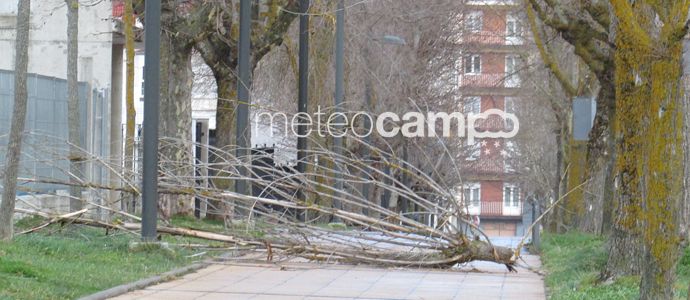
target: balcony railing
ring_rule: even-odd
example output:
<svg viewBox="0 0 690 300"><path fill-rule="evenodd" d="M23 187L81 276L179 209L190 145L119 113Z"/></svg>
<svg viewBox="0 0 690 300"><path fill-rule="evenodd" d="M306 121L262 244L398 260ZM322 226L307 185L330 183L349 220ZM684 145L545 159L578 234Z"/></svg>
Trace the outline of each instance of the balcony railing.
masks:
<svg viewBox="0 0 690 300"><path fill-rule="evenodd" d="M465 74L460 77L459 83L461 87L489 88L503 87L508 88L516 88L520 87L520 81L518 75L510 75L508 76L504 73L491 73L489 74L483 73L481 74Z"/></svg>
<svg viewBox="0 0 690 300"><path fill-rule="evenodd" d="M511 205L507 206L502 202L486 202L482 201L481 203L480 216L518 216L522 215L522 203L520 202L517 206Z"/></svg>
<svg viewBox="0 0 690 300"><path fill-rule="evenodd" d="M464 36L462 42L466 43L483 44L498 45L502 45L506 43L505 36L496 32L486 31L481 31L477 32L468 33Z"/></svg>
<svg viewBox="0 0 690 300"><path fill-rule="evenodd" d="M504 33L506 32L486 31L481 31L477 32L469 32L464 34L461 38L460 42L469 44L490 45L506 45L515 46L524 44L524 38L520 36L509 36Z"/></svg>
<svg viewBox="0 0 690 300"><path fill-rule="evenodd" d="M516 5L518 2L515 0L469 0L465 3L468 5Z"/></svg>

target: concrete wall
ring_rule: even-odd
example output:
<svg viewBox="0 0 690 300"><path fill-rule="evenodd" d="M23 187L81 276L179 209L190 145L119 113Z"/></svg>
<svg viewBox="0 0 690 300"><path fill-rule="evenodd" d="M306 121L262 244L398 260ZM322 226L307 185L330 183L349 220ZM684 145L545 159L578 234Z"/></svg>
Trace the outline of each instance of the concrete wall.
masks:
<svg viewBox="0 0 690 300"><path fill-rule="evenodd" d="M29 73L59 78L66 78L67 66L67 12L65 0L43 0L31 2L31 25L29 55ZM79 13L79 80L89 83L94 88L109 88L111 79L112 32L113 28L111 1L101 1L93 6L81 5ZM4 54L0 56L0 69L9 70L14 70L14 54L17 0L2 0L0 7L0 52Z"/></svg>

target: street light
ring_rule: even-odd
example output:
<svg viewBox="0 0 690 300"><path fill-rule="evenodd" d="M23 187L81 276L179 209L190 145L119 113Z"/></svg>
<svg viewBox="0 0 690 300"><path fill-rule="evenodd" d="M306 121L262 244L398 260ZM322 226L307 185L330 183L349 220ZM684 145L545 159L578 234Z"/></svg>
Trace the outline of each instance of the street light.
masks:
<svg viewBox="0 0 690 300"><path fill-rule="evenodd" d="M160 21L161 5L160 0L146 1L145 6L146 13L145 18L146 23L145 32L145 62L144 117L145 121L143 125L143 167L142 190L142 227L141 234L143 242L155 242L157 235L158 175L158 139L160 75Z"/></svg>

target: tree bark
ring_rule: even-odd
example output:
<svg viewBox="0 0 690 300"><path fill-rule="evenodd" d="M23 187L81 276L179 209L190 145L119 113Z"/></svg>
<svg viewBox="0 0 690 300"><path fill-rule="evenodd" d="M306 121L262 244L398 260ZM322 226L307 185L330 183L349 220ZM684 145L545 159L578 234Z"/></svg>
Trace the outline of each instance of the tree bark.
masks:
<svg viewBox="0 0 690 300"><path fill-rule="evenodd" d="M683 183L684 161L682 93L681 77L682 41L688 30L686 23L690 2L684 1L661 4L651 1L641 1L634 6L623 0L611 2L618 21L615 40L616 98L616 122L615 131L618 138L616 166L619 174L618 180L617 211L614 227L639 238L645 248L644 255L639 258L641 268L640 299L672 299L680 242L679 225ZM614 231L612 243L617 236Z"/></svg>
<svg viewBox="0 0 690 300"><path fill-rule="evenodd" d="M84 175L83 164L84 159L81 150L79 102L78 85L78 18L79 4L78 0L65 0L67 4L67 8L68 12L67 17L67 55L68 59L67 64L68 122L69 132L68 137L70 145L69 157L70 165L70 174L73 182L77 182L81 181ZM82 196L82 189L76 185L70 186L70 210L75 211L79 210L83 207Z"/></svg>
<svg viewBox="0 0 690 300"><path fill-rule="evenodd" d="M134 22L133 13L132 0L125 0L124 6L124 14L123 18L125 38L126 58L126 112L125 147L125 174L132 174L133 170L134 150L134 138L136 111L134 105L134 59L135 55L134 50L134 33L133 28ZM130 213L134 213L135 209L134 199L135 195L123 195L124 209ZM126 179L131 181L134 177L130 176Z"/></svg>
<svg viewBox="0 0 690 300"><path fill-rule="evenodd" d="M28 97L27 81L30 20L30 0L20 0L18 3L18 9L15 50L15 67L14 106L10 133L8 147L5 159L5 170L3 180L3 191L0 206L0 240L11 240L13 236L13 220L18 172L21 152L22 140L24 129L26 116Z"/></svg>
<svg viewBox="0 0 690 300"><path fill-rule="evenodd" d="M174 26L179 20L176 14L176 2L170 0L162 2L161 22L163 30L161 37L161 79L161 105L159 129L161 141L159 148L160 162L159 168L169 169L168 173L176 177L164 179L183 186L189 185L193 178L191 133L192 125L191 93L193 78L191 63L192 49L192 42L191 38L174 30ZM159 210L163 219L168 220L171 216L176 214L189 215L193 212L193 197L188 195L181 195L159 194Z"/></svg>
<svg viewBox="0 0 690 300"><path fill-rule="evenodd" d="M217 147L229 151L228 146L235 144L235 136L231 133L235 132L235 112L237 105L236 99L237 95L236 90L236 76L228 74L223 75L221 70L214 71L217 87L218 97L216 115L216 135ZM223 220L225 216L230 216L234 215L234 208L231 203L214 200L209 200L209 212L207 215L209 219ZM234 181L229 179L221 178L213 180L214 187L227 190L234 188ZM215 163L218 164L228 159L228 157L215 157Z"/></svg>

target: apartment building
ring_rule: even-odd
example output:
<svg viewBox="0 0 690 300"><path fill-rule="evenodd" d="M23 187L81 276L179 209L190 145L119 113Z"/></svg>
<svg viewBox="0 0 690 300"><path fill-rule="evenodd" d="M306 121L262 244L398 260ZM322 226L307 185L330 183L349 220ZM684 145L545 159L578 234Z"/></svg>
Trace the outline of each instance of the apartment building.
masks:
<svg viewBox="0 0 690 300"><path fill-rule="evenodd" d="M484 112L489 109L499 109L514 114L521 103L521 79L519 73L526 55L526 33L517 1L508 0L471 0L466 2L466 8L463 20L464 33L461 41L463 52L459 77L459 102L465 114ZM515 142L507 139L487 139L477 139L473 145L468 145L463 165L463 184L458 191L458 200L467 207L469 212L486 234L493 236L514 236L522 233L522 223L524 196L516 180L518 175L511 165L511 160L516 157ZM482 130L499 131L510 131L513 124L502 119L493 116L477 126Z"/></svg>

